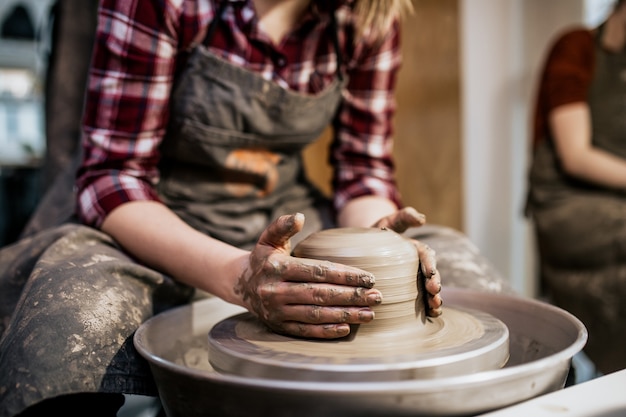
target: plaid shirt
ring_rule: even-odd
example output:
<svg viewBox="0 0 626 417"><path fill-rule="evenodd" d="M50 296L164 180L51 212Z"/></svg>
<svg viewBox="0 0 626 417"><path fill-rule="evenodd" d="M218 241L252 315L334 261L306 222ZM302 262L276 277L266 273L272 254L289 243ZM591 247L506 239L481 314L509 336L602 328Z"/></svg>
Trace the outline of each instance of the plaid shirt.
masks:
<svg viewBox="0 0 626 417"><path fill-rule="evenodd" d="M84 158L77 177L78 217L86 224L99 227L108 213L125 202L139 200L158 200L154 185L158 182L159 146L166 132L169 94L177 74L183 68L190 49L200 42L215 12L212 0L102 0L99 12L97 31L87 89L82 130ZM316 0L299 26L278 46L259 28L252 0L223 0L232 2L221 19L230 32L227 36L222 26L216 33L210 46L212 52L234 64L242 66L295 91L314 94L324 89L336 76L336 58L329 35L329 12L336 8L340 47L342 51L344 72L349 78L335 121L335 140L330 160L336 171L333 182L335 208L340 209L352 198L365 195L382 195L401 205L395 182L392 155L392 118L395 111L394 89L400 61L399 26L397 21L381 42L375 43L365 34L355 42L353 0Z"/></svg>

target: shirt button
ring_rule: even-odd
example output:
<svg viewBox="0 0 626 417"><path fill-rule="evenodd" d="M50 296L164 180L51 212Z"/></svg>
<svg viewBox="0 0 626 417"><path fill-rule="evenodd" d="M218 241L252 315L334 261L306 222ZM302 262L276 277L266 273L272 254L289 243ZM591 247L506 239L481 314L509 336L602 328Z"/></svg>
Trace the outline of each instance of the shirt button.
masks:
<svg viewBox="0 0 626 417"><path fill-rule="evenodd" d="M285 67L286 63L286 62L285 58L281 57L279 58L278 58L276 63L278 67L282 68Z"/></svg>

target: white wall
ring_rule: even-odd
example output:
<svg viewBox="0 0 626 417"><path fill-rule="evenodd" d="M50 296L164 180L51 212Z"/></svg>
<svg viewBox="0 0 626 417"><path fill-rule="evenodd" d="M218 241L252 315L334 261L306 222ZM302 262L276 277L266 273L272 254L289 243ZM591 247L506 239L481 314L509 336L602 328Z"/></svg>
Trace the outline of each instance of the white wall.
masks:
<svg viewBox="0 0 626 417"><path fill-rule="evenodd" d="M532 111L538 72L547 48L557 32L572 24L597 23L606 11L607 0L460 0L461 25L462 105L462 131L464 148L465 232L483 253L520 293L534 297L536 288L535 249L531 227L522 214L526 188L526 175Z"/></svg>

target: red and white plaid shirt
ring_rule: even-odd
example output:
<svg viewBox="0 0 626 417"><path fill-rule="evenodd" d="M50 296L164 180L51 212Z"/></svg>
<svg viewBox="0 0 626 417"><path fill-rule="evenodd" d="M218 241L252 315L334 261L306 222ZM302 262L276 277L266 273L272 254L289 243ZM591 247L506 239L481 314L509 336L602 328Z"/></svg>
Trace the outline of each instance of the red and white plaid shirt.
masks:
<svg viewBox="0 0 626 417"><path fill-rule="evenodd" d="M170 92L177 73L183 68L190 49L201 40L215 12L213 0L102 0L99 12L96 39L88 82L82 128L84 160L78 174L78 216L85 223L99 228L108 213L125 202L139 200L159 200L154 187L158 180L159 146L165 134L169 116L168 107ZM335 168L334 203L338 210L350 199L364 195L382 195L400 204L400 197L395 183L392 156L392 118L395 111L394 89L400 61L399 26L397 21L381 41L376 43L365 34L355 42L353 0L315 0L305 19L281 44L275 45L258 25L252 0L223 0L232 2L222 19L230 31L229 37L220 29L216 33L209 49L230 62L244 67L295 91L314 94L324 89L336 76L335 55L329 35L329 12L336 10L340 46L343 56L344 72L350 78L337 114L336 143L331 158Z"/></svg>

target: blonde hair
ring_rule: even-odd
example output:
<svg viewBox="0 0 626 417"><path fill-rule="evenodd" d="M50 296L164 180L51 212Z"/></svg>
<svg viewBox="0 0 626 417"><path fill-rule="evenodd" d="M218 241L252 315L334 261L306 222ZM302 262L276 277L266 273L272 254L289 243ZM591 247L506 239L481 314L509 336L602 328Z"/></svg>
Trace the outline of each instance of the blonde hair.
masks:
<svg viewBox="0 0 626 417"><path fill-rule="evenodd" d="M370 30L373 36L377 38L382 37L386 32L391 24L396 18L400 18L413 12L412 0L356 0L355 11L357 18L357 30L360 35Z"/></svg>

